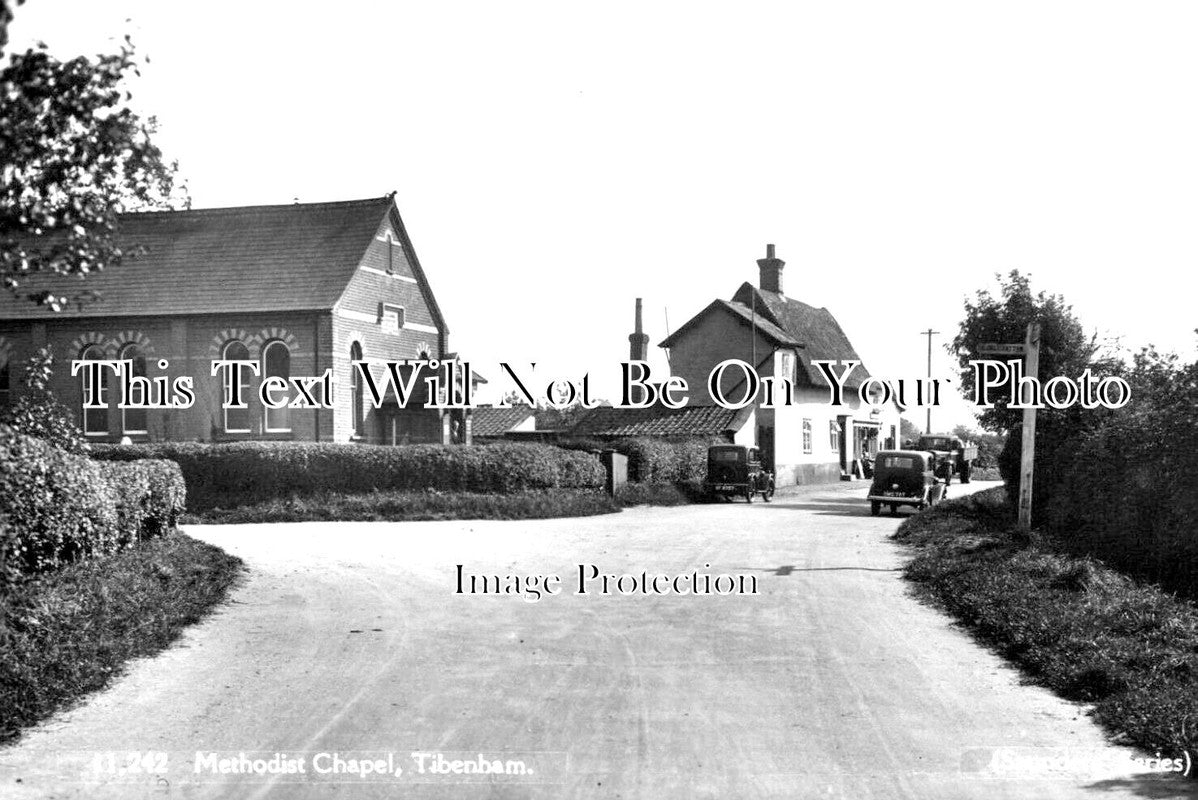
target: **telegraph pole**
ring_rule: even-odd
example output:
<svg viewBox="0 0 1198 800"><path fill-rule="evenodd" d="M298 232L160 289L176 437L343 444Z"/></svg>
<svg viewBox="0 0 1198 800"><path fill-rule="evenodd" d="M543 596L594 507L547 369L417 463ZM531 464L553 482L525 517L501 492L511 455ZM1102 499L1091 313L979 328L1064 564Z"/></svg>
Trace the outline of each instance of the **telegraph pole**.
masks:
<svg viewBox="0 0 1198 800"><path fill-rule="evenodd" d="M926 331L920 333L928 337L927 376L930 380L932 376L932 336L940 333L930 328ZM932 425L931 421L932 413L930 403L927 407L926 428L925 433L930 435L932 432Z"/></svg>

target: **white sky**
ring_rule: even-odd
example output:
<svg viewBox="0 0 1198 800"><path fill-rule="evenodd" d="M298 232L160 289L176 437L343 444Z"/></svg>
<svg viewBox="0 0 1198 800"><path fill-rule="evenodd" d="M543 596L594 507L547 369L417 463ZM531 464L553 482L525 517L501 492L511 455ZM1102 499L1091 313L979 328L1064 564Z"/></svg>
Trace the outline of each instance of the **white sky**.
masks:
<svg viewBox="0 0 1198 800"><path fill-rule="evenodd" d="M951 337L962 315L962 299L1014 267L1032 274L1034 288L1064 293L1086 325L1135 347L1148 343L1194 356L1198 197L1198 5L1189 2L817 3L338 2L332 3L30 0L16 11L11 51L43 39L59 57L115 49L112 39L130 31L149 64L134 87L136 108L161 120L160 146L179 162L196 207L373 197L392 190L452 331L451 345L491 378L498 360L541 362L547 376L591 374L611 397L631 327L634 297L643 297L652 345L665 338L665 310L674 329L716 297L729 298L742 281L754 281L767 241L786 259L786 294L833 311L873 373L896 378L924 375L928 326ZM955 378L952 361L937 347L934 374ZM960 407L937 413L937 428L966 420Z"/></svg>

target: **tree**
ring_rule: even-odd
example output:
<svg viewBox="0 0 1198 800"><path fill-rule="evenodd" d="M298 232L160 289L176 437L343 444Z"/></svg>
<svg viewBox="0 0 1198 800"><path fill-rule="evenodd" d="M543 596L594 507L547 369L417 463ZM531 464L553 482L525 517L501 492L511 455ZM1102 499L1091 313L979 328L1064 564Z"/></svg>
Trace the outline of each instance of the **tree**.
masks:
<svg viewBox="0 0 1198 800"><path fill-rule="evenodd" d="M1024 341L1027 324L1034 322L1040 323L1040 354L1039 373L1043 380L1059 375L1076 378L1088 367L1098 376L1120 370L1115 358L1101 355L1096 336L1087 334L1072 308L1061 295L1033 293L1029 278L1014 269L1006 277L998 276L999 292L997 297L986 289L978 291L974 300L965 302L965 315L950 346L959 363L961 392L972 401L977 387L969 360L994 357L980 354L980 344L984 342L1012 343ZM1079 406L1064 410L1042 409L1038 411L1035 462L1039 471L1047 477L1054 471L1048 463L1051 458L1069 451L1067 445L1079 432L1097 424L1100 414L1088 413ZM991 432L1008 435L997 462L1009 493L1014 497L1019 487L1019 467L1022 444L1021 428L1022 410L1009 408L1012 398L1009 393L999 392L993 408L981 410L978 424ZM1050 483L1038 481L1034 495L1036 505L1040 508L1050 495Z"/></svg>
<svg viewBox="0 0 1198 800"><path fill-rule="evenodd" d="M13 17L13 6L23 4L24 0L15 0L15 3L11 3L7 0L0 0L0 54L7 45L8 39L7 28Z"/></svg>
<svg viewBox="0 0 1198 800"><path fill-rule="evenodd" d="M978 451L977 457L973 463L976 468L990 468L996 466L999 455L1003 447L1004 439L1002 435L974 430L965 425L958 425L952 429L952 435L956 438L976 444Z"/></svg>
<svg viewBox="0 0 1198 800"><path fill-rule="evenodd" d="M59 61L42 46L11 57L0 73L0 278L9 292L57 310L72 302L81 302L94 292L69 297L36 278L39 274L82 275L121 263L122 258L137 254L122 249L117 242L117 214L129 211L169 208L186 201L186 190L175 186L176 165L166 163L151 139L157 127L154 118L143 120L126 105L132 97L127 88L128 74L140 74L133 46L128 36L119 53ZM6 19L11 19L11 6L0 4L0 41L6 36Z"/></svg>
<svg viewBox="0 0 1198 800"><path fill-rule="evenodd" d="M1067 375L1075 378L1088 366L1094 365L1098 349L1096 336L1087 336L1082 325L1062 296L1043 293L1033 294L1029 277L1014 269L1005 277L998 275L999 294L996 298L988 289L978 290L974 301L965 301L965 316L949 347L960 363L960 389L967 399L974 400L976 387L970 360L996 357L979 354L979 345L985 342L1023 343L1028 323L1040 322L1040 375L1045 376ZM1022 411L1007 408L1012 399L1009 394L1000 393L994 408L982 410L978 422L984 429L1000 433L1019 427Z"/></svg>
<svg viewBox="0 0 1198 800"><path fill-rule="evenodd" d="M913 443L918 440L923 433L922 429L917 425L904 417L900 417L900 435L901 443L911 442Z"/></svg>
<svg viewBox="0 0 1198 800"><path fill-rule="evenodd" d="M26 390L16 402L0 411L0 424L8 425L23 434L41 439L70 453L85 454L91 450L84 434L73 421L73 416L54 396L49 390L48 385L53 368L53 354L47 346L39 351L26 362L23 379Z"/></svg>

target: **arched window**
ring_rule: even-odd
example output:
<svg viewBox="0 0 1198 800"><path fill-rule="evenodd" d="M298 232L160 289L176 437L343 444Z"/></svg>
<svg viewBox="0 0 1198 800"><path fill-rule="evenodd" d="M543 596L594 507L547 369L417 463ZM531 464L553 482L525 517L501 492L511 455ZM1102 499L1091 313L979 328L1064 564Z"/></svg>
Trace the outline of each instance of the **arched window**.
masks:
<svg viewBox="0 0 1198 800"><path fill-rule="evenodd" d="M351 387L352 428L354 436L365 436L365 429L364 386L361 372L356 363L363 359L363 351L360 343L352 342L350 350Z"/></svg>
<svg viewBox="0 0 1198 800"><path fill-rule="evenodd" d="M122 414L122 429L124 434L142 434L147 433L147 413L145 409L127 408L121 410ZM120 350L120 359L132 362L130 372L132 376L145 378L147 373L146 360L143 349L136 343L128 343ZM147 403L151 398L145 396L146 392L143 387L134 384L130 392L129 403Z"/></svg>
<svg viewBox="0 0 1198 800"><path fill-rule="evenodd" d="M251 431L250 422L250 403L253 399L250 395L251 370L247 367L239 367L235 370L237 374L235 379L240 388L241 401L247 405L243 408L227 408L231 398L225 398L222 387L222 403L224 407L224 429L226 433L247 433ZM222 356L226 360L250 360L250 354L245 344L234 339L225 345Z"/></svg>
<svg viewBox="0 0 1198 800"><path fill-rule="evenodd" d="M262 370L263 378L276 377L286 380L290 378L290 353L286 344L276 339L265 346L262 356ZM290 432L289 410L285 407L277 409L266 408L265 418L266 424L264 429L268 432ZM279 391L274 391L271 395L277 399L286 393Z"/></svg>
<svg viewBox="0 0 1198 800"><path fill-rule="evenodd" d="M97 393L97 401L100 407L89 408L85 404L93 389L90 370L84 369L81 373L81 411L84 433L88 435L108 435L108 412L110 371L104 368L99 371L99 385L94 389ZM80 356L80 360L104 360L105 354L99 346L93 344L84 348Z"/></svg>

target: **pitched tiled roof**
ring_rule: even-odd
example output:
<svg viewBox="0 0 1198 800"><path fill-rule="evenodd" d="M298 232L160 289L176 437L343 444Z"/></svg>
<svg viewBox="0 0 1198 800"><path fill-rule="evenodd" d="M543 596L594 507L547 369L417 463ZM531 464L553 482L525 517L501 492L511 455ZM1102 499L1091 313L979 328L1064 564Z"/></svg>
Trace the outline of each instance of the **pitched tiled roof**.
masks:
<svg viewBox="0 0 1198 800"><path fill-rule="evenodd" d="M760 312L764 303L766 314L804 346L798 352L798 358L811 382L818 387L828 387L829 383L820 370L812 365L812 360L860 360L853 346L835 318L827 308L817 308L777 293L761 290L745 282L733 297L733 302L746 306L753 302ZM870 374L862 363L850 375L844 385L857 388Z"/></svg>
<svg viewBox="0 0 1198 800"><path fill-rule="evenodd" d="M35 275L22 280L22 291L49 289L71 296L85 290L101 291L103 299L56 313L0 291L0 318L19 318L202 313L330 309L336 304L382 222L394 206L390 196L357 201L209 209L126 214L119 216L118 240L123 248L145 247L146 253L83 279Z"/></svg>
<svg viewBox="0 0 1198 800"><path fill-rule="evenodd" d="M854 348L832 314L825 308L817 308L777 293L760 290L746 282L738 290L731 301L716 300L658 345L668 348L684 335L706 314L713 311L725 311L748 325L754 325L763 336L778 346L795 348L803 375L815 386L826 387L830 385L818 368L812 365L812 360L860 360ZM863 364L856 368L845 382L846 387L857 388L870 374Z"/></svg>
<svg viewBox="0 0 1198 800"><path fill-rule="evenodd" d="M717 406L687 406L681 409L670 409L659 406L642 409L603 407L595 408L585 415L571 431L573 435L622 437L645 436L717 436L739 430L749 418L752 408L746 408L737 410L727 409Z"/></svg>
<svg viewBox="0 0 1198 800"><path fill-rule="evenodd" d="M509 408L500 408L488 406L478 406L472 412L472 419L471 428L473 436L499 436L513 429L534 415L533 409L523 405L517 405Z"/></svg>
<svg viewBox="0 0 1198 800"><path fill-rule="evenodd" d="M789 333L771 321L771 317L767 315L764 301L760 303L756 313L749 307L736 302L725 301L717 299L689 320L680 328L658 345L664 348L671 347L680 338L686 335L690 329L697 325L700 319L712 312L725 312L731 314L743 323L746 328L755 325L760 333L777 345L791 347L802 346Z"/></svg>

